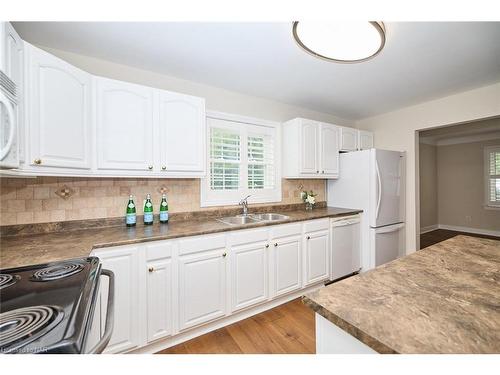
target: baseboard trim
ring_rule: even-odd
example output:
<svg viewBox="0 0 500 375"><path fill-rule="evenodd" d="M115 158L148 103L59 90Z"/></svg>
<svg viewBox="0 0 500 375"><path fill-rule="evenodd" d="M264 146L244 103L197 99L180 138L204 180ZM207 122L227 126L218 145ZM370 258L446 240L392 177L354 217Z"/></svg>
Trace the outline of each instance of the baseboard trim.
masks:
<svg viewBox="0 0 500 375"><path fill-rule="evenodd" d="M500 231L491 230L487 230L476 228L465 227L459 226L455 226L449 225L439 224L437 229L453 230L451 231L466 232L476 234L488 235L493 236L500 237Z"/></svg>
<svg viewBox="0 0 500 375"><path fill-rule="evenodd" d="M145 354L152 354L176 345L202 335L234 323L273 308L309 293L324 287L324 282L319 283L305 288L253 307L227 316L212 322L208 323L178 334L174 336L167 337L142 347L133 349L126 353Z"/></svg>
<svg viewBox="0 0 500 375"><path fill-rule="evenodd" d="M420 228L420 234L428 233L429 232L439 229L439 225L437 224L435 225L433 225Z"/></svg>

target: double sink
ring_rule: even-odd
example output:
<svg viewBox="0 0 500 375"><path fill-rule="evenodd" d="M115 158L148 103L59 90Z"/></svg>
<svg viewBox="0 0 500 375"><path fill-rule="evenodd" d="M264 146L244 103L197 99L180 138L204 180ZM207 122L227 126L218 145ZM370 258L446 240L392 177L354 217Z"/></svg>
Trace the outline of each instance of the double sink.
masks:
<svg viewBox="0 0 500 375"><path fill-rule="evenodd" d="M274 213L264 213L260 214L252 214L223 217L216 220L226 224L231 225L240 225L251 224L261 222L268 222L285 220L289 218L288 216L280 214Z"/></svg>

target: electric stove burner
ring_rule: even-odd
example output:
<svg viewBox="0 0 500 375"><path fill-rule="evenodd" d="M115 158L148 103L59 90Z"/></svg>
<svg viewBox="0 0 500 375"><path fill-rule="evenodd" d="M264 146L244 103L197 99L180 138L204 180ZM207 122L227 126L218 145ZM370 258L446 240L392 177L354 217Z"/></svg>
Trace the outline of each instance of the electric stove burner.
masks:
<svg viewBox="0 0 500 375"><path fill-rule="evenodd" d="M45 334L57 325L62 319L64 314L62 310L55 306L47 306L42 305L38 306L32 306L13 310L0 314L0 353L4 353L15 352L18 347L23 346ZM44 348L38 348L38 351L42 351Z"/></svg>
<svg viewBox="0 0 500 375"><path fill-rule="evenodd" d="M50 281L68 277L77 273L84 269L84 264L72 261L74 262L62 262L39 270L34 273L31 278L32 281Z"/></svg>
<svg viewBox="0 0 500 375"><path fill-rule="evenodd" d="M0 274L0 289L2 289L12 285L16 283L21 278L17 275L5 274Z"/></svg>

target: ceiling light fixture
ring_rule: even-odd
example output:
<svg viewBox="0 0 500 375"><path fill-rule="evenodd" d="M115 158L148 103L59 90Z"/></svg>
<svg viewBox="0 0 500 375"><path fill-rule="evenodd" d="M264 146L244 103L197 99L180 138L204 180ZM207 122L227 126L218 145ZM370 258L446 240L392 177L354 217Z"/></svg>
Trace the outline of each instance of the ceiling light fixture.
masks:
<svg viewBox="0 0 500 375"><path fill-rule="evenodd" d="M383 48L385 44L385 28L383 22L365 22L359 21L347 22L331 21L333 22L297 21L293 23L292 31L294 39L301 48L313 56L330 61L341 63L355 63L368 60L376 56Z"/></svg>

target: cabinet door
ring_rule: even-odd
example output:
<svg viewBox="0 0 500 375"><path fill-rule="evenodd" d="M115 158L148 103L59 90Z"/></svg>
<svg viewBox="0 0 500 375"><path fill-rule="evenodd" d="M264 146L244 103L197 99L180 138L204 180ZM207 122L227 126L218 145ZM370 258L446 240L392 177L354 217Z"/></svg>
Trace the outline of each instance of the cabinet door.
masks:
<svg viewBox="0 0 500 375"><path fill-rule="evenodd" d="M321 145L320 150L321 160L321 174L327 175L327 177L332 176L338 176L339 172L339 152L338 148L339 140L339 131L337 126L328 124L320 124L320 141Z"/></svg>
<svg viewBox="0 0 500 375"><path fill-rule="evenodd" d="M279 296L301 288L301 259L302 237L299 235L295 235L272 240L274 251L274 287L275 296Z"/></svg>
<svg viewBox="0 0 500 375"><path fill-rule="evenodd" d="M97 169L117 170L153 171L155 163L153 159L154 151L153 112L153 88L97 77L96 82L96 112L97 122L96 126L97 148Z"/></svg>
<svg viewBox="0 0 500 375"><path fill-rule="evenodd" d="M305 238L305 273L304 282L305 286L319 282L328 279L329 273L329 234L328 230L309 233L306 233Z"/></svg>
<svg viewBox="0 0 500 375"><path fill-rule="evenodd" d="M127 351L141 345L140 325L143 317L140 317L139 302L139 248L135 247L123 247L125 248L109 249L96 252L93 254L101 259L102 268L113 271L115 278L114 307L115 311L113 332L109 343L104 352L107 353L115 353ZM101 298L100 302L101 320L102 331L104 331L107 310L108 286L104 281L101 285Z"/></svg>
<svg viewBox="0 0 500 375"><path fill-rule="evenodd" d="M232 247L230 252L231 262L231 275L232 283L231 287L232 293L232 311L236 311L267 300L268 296L268 252L267 241L264 241L255 243Z"/></svg>
<svg viewBox="0 0 500 375"><path fill-rule="evenodd" d="M374 145L373 140L373 133L368 131L359 130L358 133L358 144L359 150L363 150L373 148Z"/></svg>
<svg viewBox="0 0 500 375"><path fill-rule="evenodd" d="M300 173L307 174L319 174L318 161L318 123L308 120L302 120L300 126L301 142L301 148Z"/></svg>
<svg viewBox="0 0 500 375"><path fill-rule="evenodd" d="M340 151L356 151L358 147L357 142L358 137L357 130L352 128L342 127L340 129Z"/></svg>
<svg viewBox="0 0 500 375"><path fill-rule="evenodd" d="M205 131L205 101L201 98L164 91L159 91L159 122L161 171L168 175L178 172L197 172L198 175L203 173L205 169L205 146L206 142Z"/></svg>
<svg viewBox="0 0 500 375"><path fill-rule="evenodd" d="M220 248L204 252L187 255L183 255L179 257L179 330L183 330L220 317L224 316L226 311L226 253L224 248Z"/></svg>
<svg viewBox="0 0 500 375"><path fill-rule="evenodd" d="M29 113L28 118L30 138L29 151L31 165L37 167L61 167L83 169L89 169L91 165L90 152L91 125L90 121L91 107L91 76L87 73L44 51L29 45L26 50L29 54L28 71Z"/></svg>
<svg viewBox="0 0 500 375"><path fill-rule="evenodd" d="M146 274L146 292L147 296L146 309L147 340L150 342L171 335L172 333L173 308L172 303L172 242L156 241L145 246L146 252L146 262L144 271Z"/></svg>

